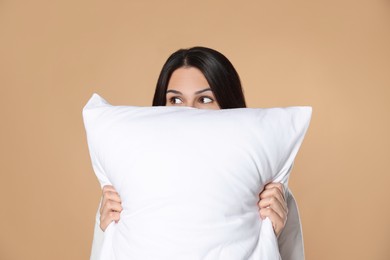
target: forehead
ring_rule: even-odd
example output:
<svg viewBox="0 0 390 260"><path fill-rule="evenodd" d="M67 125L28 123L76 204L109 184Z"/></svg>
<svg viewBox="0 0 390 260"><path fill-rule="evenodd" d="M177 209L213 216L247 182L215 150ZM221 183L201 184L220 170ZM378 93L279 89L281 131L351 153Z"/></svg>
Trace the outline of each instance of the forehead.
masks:
<svg viewBox="0 0 390 260"><path fill-rule="evenodd" d="M171 76L167 89L168 90L173 89L179 91L183 93L185 92L190 93L209 87L208 83L202 72L198 69L193 67L183 67L174 71Z"/></svg>

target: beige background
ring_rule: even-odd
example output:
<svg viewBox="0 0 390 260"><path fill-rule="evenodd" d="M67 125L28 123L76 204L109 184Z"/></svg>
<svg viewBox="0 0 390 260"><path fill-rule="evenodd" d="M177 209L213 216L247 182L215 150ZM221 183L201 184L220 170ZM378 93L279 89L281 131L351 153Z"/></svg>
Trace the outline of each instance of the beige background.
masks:
<svg viewBox="0 0 390 260"><path fill-rule="evenodd" d="M390 4L389 0L247 1L128 1L123 0L43 1L0 0L0 87L1 115L0 163L1 167L0 210L0 259L88 259L93 233L94 218L100 197L100 189L91 167L81 112L92 93L97 92L111 103L146 106L151 105L156 80L166 58L178 48L202 45L217 49L230 59L240 74L249 107L263 107L297 105L312 105L314 114L309 131L297 159L290 184L299 204L303 227L307 259L390 259L390 239L389 178L390 115Z"/></svg>

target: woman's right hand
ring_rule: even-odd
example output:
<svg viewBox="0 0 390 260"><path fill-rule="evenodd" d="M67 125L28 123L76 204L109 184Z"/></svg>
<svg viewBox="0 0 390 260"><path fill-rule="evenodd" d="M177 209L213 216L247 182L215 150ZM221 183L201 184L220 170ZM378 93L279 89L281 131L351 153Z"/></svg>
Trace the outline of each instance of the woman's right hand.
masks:
<svg viewBox="0 0 390 260"><path fill-rule="evenodd" d="M102 200L100 210L100 228L104 231L105 231L109 224L113 221L118 222L120 218L120 212L122 211L121 200L118 193L116 191L113 186L109 185L105 185L103 188L102 193Z"/></svg>

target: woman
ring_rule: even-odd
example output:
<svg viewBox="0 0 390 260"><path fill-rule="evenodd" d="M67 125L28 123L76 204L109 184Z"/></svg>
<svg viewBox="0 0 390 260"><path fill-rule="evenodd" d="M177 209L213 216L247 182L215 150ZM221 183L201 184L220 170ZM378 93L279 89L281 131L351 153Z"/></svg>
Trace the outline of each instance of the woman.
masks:
<svg viewBox="0 0 390 260"><path fill-rule="evenodd" d="M158 79L153 101L153 106L189 106L201 109L214 109L245 108L246 104L239 76L230 61L222 54L212 49L203 47L194 47L189 49L181 49L172 54L165 63ZM268 217L271 221L279 243L279 249L283 260L288 259L304 259L303 242L300 222L295 200L289 191L284 192L283 185L276 183L269 183L259 195L259 217L264 218ZM102 200L97 215L91 259L95 259L98 254L102 237L102 233L112 221L120 222L120 214L122 210L120 197L113 186L104 186Z"/></svg>

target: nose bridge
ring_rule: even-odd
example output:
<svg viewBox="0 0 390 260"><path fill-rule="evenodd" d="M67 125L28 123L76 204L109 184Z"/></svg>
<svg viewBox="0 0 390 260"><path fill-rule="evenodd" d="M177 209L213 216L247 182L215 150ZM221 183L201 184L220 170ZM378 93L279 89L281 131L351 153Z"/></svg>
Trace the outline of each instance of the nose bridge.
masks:
<svg viewBox="0 0 390 260"><path fill-rule="evenodd" d="M197 108L196 99L194 98L190 99L189 99L187 104L186 105L190 107Z"/></svg>

